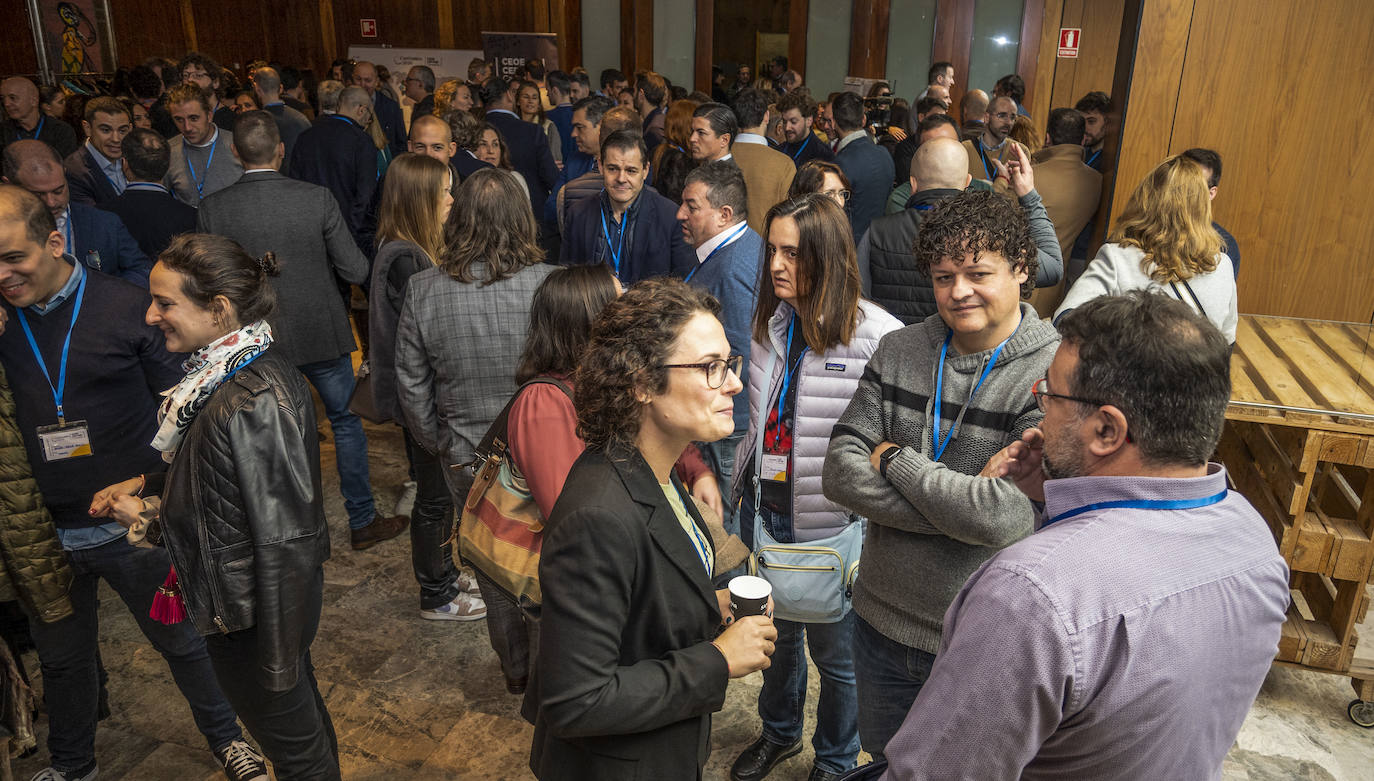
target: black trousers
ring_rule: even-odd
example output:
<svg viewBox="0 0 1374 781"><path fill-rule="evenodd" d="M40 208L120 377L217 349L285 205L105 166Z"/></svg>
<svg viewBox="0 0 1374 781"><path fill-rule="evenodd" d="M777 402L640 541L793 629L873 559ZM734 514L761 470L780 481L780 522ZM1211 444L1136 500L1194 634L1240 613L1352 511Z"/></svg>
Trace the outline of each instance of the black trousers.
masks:
<svg viewBox="0 0 1374 781"><path fill-rule="evenodd" d="M270 691L258 684L257 627L222 635L209 635L205 639L214 671L224 693L274 769L278 781L311 780L340 781L337 740L332 722L319 692L308 649L317 631L322 604L323 572L320 568L313 585L303 597L306 601L300 670L296 684L287 691Z"/></svg>

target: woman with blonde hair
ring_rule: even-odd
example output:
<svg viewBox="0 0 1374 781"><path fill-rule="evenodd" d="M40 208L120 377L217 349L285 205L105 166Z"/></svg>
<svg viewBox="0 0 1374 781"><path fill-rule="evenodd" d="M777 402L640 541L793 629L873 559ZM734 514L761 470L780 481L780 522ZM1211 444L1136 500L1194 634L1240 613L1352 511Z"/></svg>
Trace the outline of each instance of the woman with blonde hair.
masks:
<svg viewBox="0 0 1374 781"><path fill-rule="evenodd" d="M1237 293L1231 259L1217 248L1224 246L1221 237L1213 227L1206 171L1196 162L1178 154L1158 165L1133 191L1110 236L1055 313L1055 321L1082 303L1101 295L1115 295L1136 289L1156 288L1174 296L1212 321L1232 344L1235 340L1237 317Z"/></svg>
<svg viewBox="0 0 1374 781"><path fill-rule="evenodd" d="M484 617L486 609L470 576L458 574L447 543L453 506L443 474L445 465L417 441L405 424L397 396L395 358L396 329L411 278L422 271L435 267L444 249L444 225L453 204L451 170L440 161L420 154L405 153L393 160L384 183L377 232L378 249L371 276L368 321L371 349L369 356L374 404L378 412L402 427L405 450L416 492L410 527L413 571L420 588L420 618L431 620L476 620Z"/></svg>

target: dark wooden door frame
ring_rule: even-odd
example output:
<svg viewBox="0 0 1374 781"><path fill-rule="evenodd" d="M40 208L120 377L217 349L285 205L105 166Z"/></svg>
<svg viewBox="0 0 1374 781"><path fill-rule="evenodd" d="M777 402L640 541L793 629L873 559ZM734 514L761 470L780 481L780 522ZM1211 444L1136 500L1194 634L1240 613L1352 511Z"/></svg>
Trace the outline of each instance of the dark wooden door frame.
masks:
<svg viewBox="0 0 1374 781"><path fill-rule="evenodd" d="M633 79L633 74L639 70L651 70L653 66L653 3L649 0L621 0L620 5L621 69L629 79Z"/></svg>

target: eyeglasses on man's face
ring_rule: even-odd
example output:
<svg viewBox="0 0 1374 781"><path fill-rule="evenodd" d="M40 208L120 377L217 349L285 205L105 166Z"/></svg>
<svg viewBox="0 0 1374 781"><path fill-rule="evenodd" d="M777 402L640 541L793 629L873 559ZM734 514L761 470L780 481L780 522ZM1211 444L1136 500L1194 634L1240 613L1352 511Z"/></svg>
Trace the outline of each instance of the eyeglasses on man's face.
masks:
<svg viewBox="0 0 1374 781"><path fill-rule="evenodd" d="M708 385L712 389L719 389L724 384L728 370L738 376L742 368L743 356L739 355L733 355L724 359L716 359L708 362L687 364L666 364L663 368L704 369Z"/></svg>
<svg viewBox="0 0 1374 781"><path fill-rule="evenodd" d="M1045 390L1047 378L1041 378L1036 380L1032 387L1031 392L1036 401L1041 412L1046 412L1048 398L1058 398L1098 407L1105 406L1104 402L1068 395L1051 393Z"/></svg>

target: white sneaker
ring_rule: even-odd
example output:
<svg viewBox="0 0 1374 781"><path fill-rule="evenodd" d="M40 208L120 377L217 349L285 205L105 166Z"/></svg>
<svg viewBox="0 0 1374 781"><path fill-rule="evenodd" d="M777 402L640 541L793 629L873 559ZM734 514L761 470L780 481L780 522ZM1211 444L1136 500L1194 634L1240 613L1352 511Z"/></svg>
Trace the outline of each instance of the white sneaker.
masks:
<svg viewBox="0 0 1374 781"><path fill-rule="evenodd" d="M262 754L252 746L243 740L235 740L222 749L214 752L216 758L224 768L226 776L231 781L269 781L265 760Z"/></svg>
<svg viewBox="0 0 1374 781"><path fill-rule="evenodd" d="M402 490L397 500L393 515L403 515L409 517L411 516L414 504L417 494L417 482L410 480L406 480L403 484Z"/></svg>
<svg viewBox="0 0 1374 781"><path fill-rule="evenodd" d="M461 592L464 592L476 598L481 598L481 591L474 575L466 569L462 569L459 573L457 584Z"/></svg>
<svg viewBox="0 0 1374 781"><path fill-rule="evenodd" d="M455 621L473 621L485 618L487 614L487 609L481 597L474 597L465 591L458 594L451 602L434 609L428 610L424 609L420 610L421 619L432 620Z"/></svg>
<svg viewBox="0 0 1374 781"><path fill-rule="evenodd" d="M98 774L98 767L93 767L87 774L80 776L75 775L71 773L64 773L52 767L48 767L40 771L32 777L31 781L96 781Z"/></svg>

